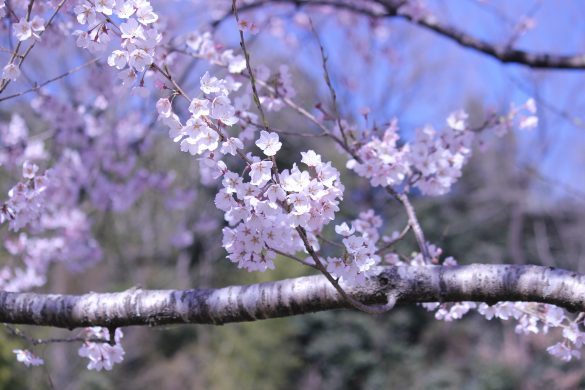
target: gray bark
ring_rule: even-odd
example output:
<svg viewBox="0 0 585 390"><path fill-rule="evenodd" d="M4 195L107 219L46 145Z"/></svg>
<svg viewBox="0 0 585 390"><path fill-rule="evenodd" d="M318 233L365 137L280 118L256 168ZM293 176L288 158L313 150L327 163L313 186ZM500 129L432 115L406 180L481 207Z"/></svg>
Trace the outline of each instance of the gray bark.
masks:
<svg viewBox="0 0 585 390"><path fill-rule="evenodd" d="M132 289L115 293L90 293L82 295L70 295L0 292L0 323L27 324L68 328L95 326L117 327L135 325L155 325L186 323L201 324L218 324L274 318L350 307L323 276L308 276L299 278L242 286L232 286L218 289L154 290ZM476 264L456 267L429 266L425 267L380 267L365 287L342 286L348 294L366 304L385 304L389 298L400 304L410 304L426 302L477 301L492 303L500 301L533 301L558 305L572 311L585 311L585 276L564 270L547 267L524 265L497 265Z"/></svg>

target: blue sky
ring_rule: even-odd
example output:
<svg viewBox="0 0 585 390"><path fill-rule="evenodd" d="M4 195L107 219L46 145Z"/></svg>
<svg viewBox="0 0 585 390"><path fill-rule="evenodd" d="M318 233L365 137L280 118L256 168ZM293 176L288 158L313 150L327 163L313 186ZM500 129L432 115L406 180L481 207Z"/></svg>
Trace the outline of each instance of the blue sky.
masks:
<svg viewBox="0 0 585 390"><path fill-rule="evenodd" d="M555 70L531 70L521 65L503 64L483 54L462 47L448 39L399 19L385 19L380 22L387 34L374 34L365 18L359 18L351 29L341 29L335 18L307 12L314 21L330 59L330 73L343 107L344 116L357 119L360 108L367 106L372 109L371 118L380 123L397 116L406 132L428 123L441 127L450 111L473 105L492 108L505 113L511 103L520 104L534 96L540 104L540 128L530 133L519 133L522 149L519 165L528 162L564 185L549 188L554 198L568 194L561 187L569 186L585 193L585 155L585 127L573 126L574 118L585 121L585 101L581 92L585 79L585 71ZM537 26L519 38L513 47L529 51L562 54L585 53L585 8L580 0L539 1L535 0L427 0L429 7L443 23L456 26L472 35L502 45L513 35L514 27L523 15L530 15ZM321 62L316 42L308 31L295 27L291 30L298 43L296 47L285 47L265 26L250 46L254 62L270 57L280 63L300 64L296 74L310 74L310 84L320 86L323 101L328 99L321 73ZM200 30L199 20L208 16L205 7L193 8L193 1L161 1L157 10L184 26L182 30ZM238 49L235 21L230 18L224 22L218 32L220 40ZM70 57L65 62L55 63L55 74L59 74L58 67L68 69L86 60ZM290 6L271 13L293 16L295 12ZM356 43L371 58L369 63L356 53ZM28 70L34 72L35 62L31 59ZM196 69L203 72L203 64ZM543 139L549 146L542 147ZM196 71L193 80L200 76ZM256 16L260 20L265 13Z"/></svg>
<svg viewBox="0 0 585 390"><path fill-rule="evenodd" d="M511 103L521 104L533 96L539 103L540 126L535 132L518 132L521 148L518 164L538 167L543 175L553 178L557 185L550 187L546 195L554 199L560 196L572 196L562 187L566 186L585 193L585 158L582 152L585 140L585 127L576 127L571 121L585 117L585 104L581 90L585 80L585 71L563 70L532 70L522 65L504 64L483 54L462 47L448 39L399 19L383 20L382 25L387 27L388 35L382 38L374 36L363 18L349 30L343 29L332 18L311 14L330 59L330 72L339 95L344 104L346 116L356 116L362 106L372 107L375 120L381 122L397 115L406 131L429 123L441 127L450 111L475 104L505 112ZM585 8L583 2L566 0L552 1L439 0L426 2L442 22L454 26L474 36L501 46L513 36L516 25L524 15L532 18L537 26L515 40L514 47L532 52L548 52L552 54L570 54L585 53ZM266 30L262 31L258 43L251 49L260 52L268 45L284 59L301 60L302 68L320 82L321 71L316 42L307 32L297 29L300 43L296 49L284 48L274 40ZM373 59L369 65L356 55L352 40L367 48ZM381 58L384 49L399 59L393 63ZM223 36L232 36L232 26L223 26ZM359 87L350 88L353 82Z"/></svg>

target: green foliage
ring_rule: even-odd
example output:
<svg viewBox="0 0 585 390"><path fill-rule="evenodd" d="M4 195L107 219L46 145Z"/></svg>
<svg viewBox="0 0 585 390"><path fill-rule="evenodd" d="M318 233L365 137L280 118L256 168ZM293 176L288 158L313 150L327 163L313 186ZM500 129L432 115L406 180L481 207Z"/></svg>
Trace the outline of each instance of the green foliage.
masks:
<svg viewBox="0 0 585 390"><path fill-rule="evenodd" d="M209 389L264 389L285 388L294 372L299 369L301 364L298 351L299 346L294 343L296 328L294 323L286 319L278 319L253 323L232 324L211 330L210 350L207 350L205 370L210 382Z"/></svg>

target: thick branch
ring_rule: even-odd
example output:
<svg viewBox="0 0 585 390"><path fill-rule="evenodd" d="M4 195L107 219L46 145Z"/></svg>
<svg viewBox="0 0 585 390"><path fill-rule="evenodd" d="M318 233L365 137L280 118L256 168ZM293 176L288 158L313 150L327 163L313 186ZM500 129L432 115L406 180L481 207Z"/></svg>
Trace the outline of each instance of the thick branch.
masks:
<svg viewBox="0 0 585 390"><path fill-rule="evenodd" d="M390 16L400 17L420 26L435 32L463 46L488 55L503 63L515 63L524 65L532 68L547 69L585 69L585 54L571 55L557 55L546 53L533 53L521 50L515 49L506 45L498 45L490 43L474 37L452 26L442 24L434 17L424 17L420 19L414 19L409 16L400 14L396 14L396 9L391 6L386 6ZM380 3L387 5L388 1L381 0Z"/></svg>
<svg viewBox="0 0 585 390"><path fill-rule="evenodd" d="M0 292L0 323L27 324L72 328L95 325L113 327L136 325L158 325L184 323L207 324L219 324L288 316L348 307L349 305L323 276L311 276L245 286L233 286L217 289L171 290L151 290L133 289L117 293L92 293L79 296ZM366 287L359 288L344 286L346 293L366 304L385 304L389 297L403 304L438 301L481 301L491 303L499 301L532 301L554 304L573 311L585 311L585 275L548 267L520 265L475 265L452 267L433 266L423 267L381 267Z"/></svg>
<svg viewBox="0 0 585 390"><path fill-rule="evenodd" d="M259 0L239 8L241 13L252 9L271 4L286 3L298 6L328 6L376 18L402 18L412 23L435 32L463 46L485 54L503 63L516 63L533 68L546 69L585 69L585 54L569 55L558 55L546 53L531 53L526 51L514 49L506 45L498 45L481 40L454 27L441 23L434 17L423 17L417 20L407 15L398 13L398 5L402 2L394 2L387 0L364 1L362 6L335 0ZM379 5L385 8L383 12L371 5ZM216 24L220 23L223 19L216 22Z"/></svg>

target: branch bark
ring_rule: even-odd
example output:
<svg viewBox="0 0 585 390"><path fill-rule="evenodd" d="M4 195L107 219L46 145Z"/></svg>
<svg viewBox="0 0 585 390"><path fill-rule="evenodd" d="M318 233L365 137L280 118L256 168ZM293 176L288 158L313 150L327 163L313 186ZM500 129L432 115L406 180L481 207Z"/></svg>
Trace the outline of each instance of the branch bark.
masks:
<svg viewBox="0 0 585 390"><path fill-rule="evenodd" d="M397 9L391 5L387 0L379 0L378 2L386 7L389 16L402 18L414 24L435 32L444 37L452 40L462 46L485 54L503 63L514 63L523 65L537 69L585 69L585 53L574 55L558 55L546 53L533 53L521 50L515 49L506 45L496 45L474 37L452 26L446 25L441 23L433 17L424 17L420 19L414 19L408 15L397 14Z"/></svg>
<svg viewBox="0 0 585 390"><path fill-rule="evenodd" d="M477 38L454 27L440 22L434 17L423 17L417 20L407 15L398 13L398 7L394 2L387 0L380 0L364 1L361 6L351 3L341 2L337 0L259 0L239 8L240 13L271 4L291 4L297 6L325 6L337 8L375 18L401 18L411 23L432 31L465 47L487 55L503 63L515 63L537 69L585 69L585 53L573 55L558 55L547 53L533 53L512 48L507 45L497 45ZM217 26L224 19L220 19L213 24ZM377 5L383 7L383 11L375 7Z"/></svg>
<svg viewBox="0 0 585 390"><path fill-rule="evenodd" d="M0 322L70 328L93 326L104 326L110 328L134 325L158 325L183 323L202 324L220 324L289 316L350 307L323 275L304 277L244 286L233 286L217 289L169 290L151 290L133 289L116 293L91 293L83 295L67 295L0 292ZM402 304L433 302L480 301L490 303L501 301L530 301L554 304L572 311L585 312L585 276L569 271L547 267L526 265L497 265L476 264L456 267L431 266L423 267L404 266L394 267L380 267L365 287L342 286L346 292L364 304L385 304L390 299Z"/></svg>

